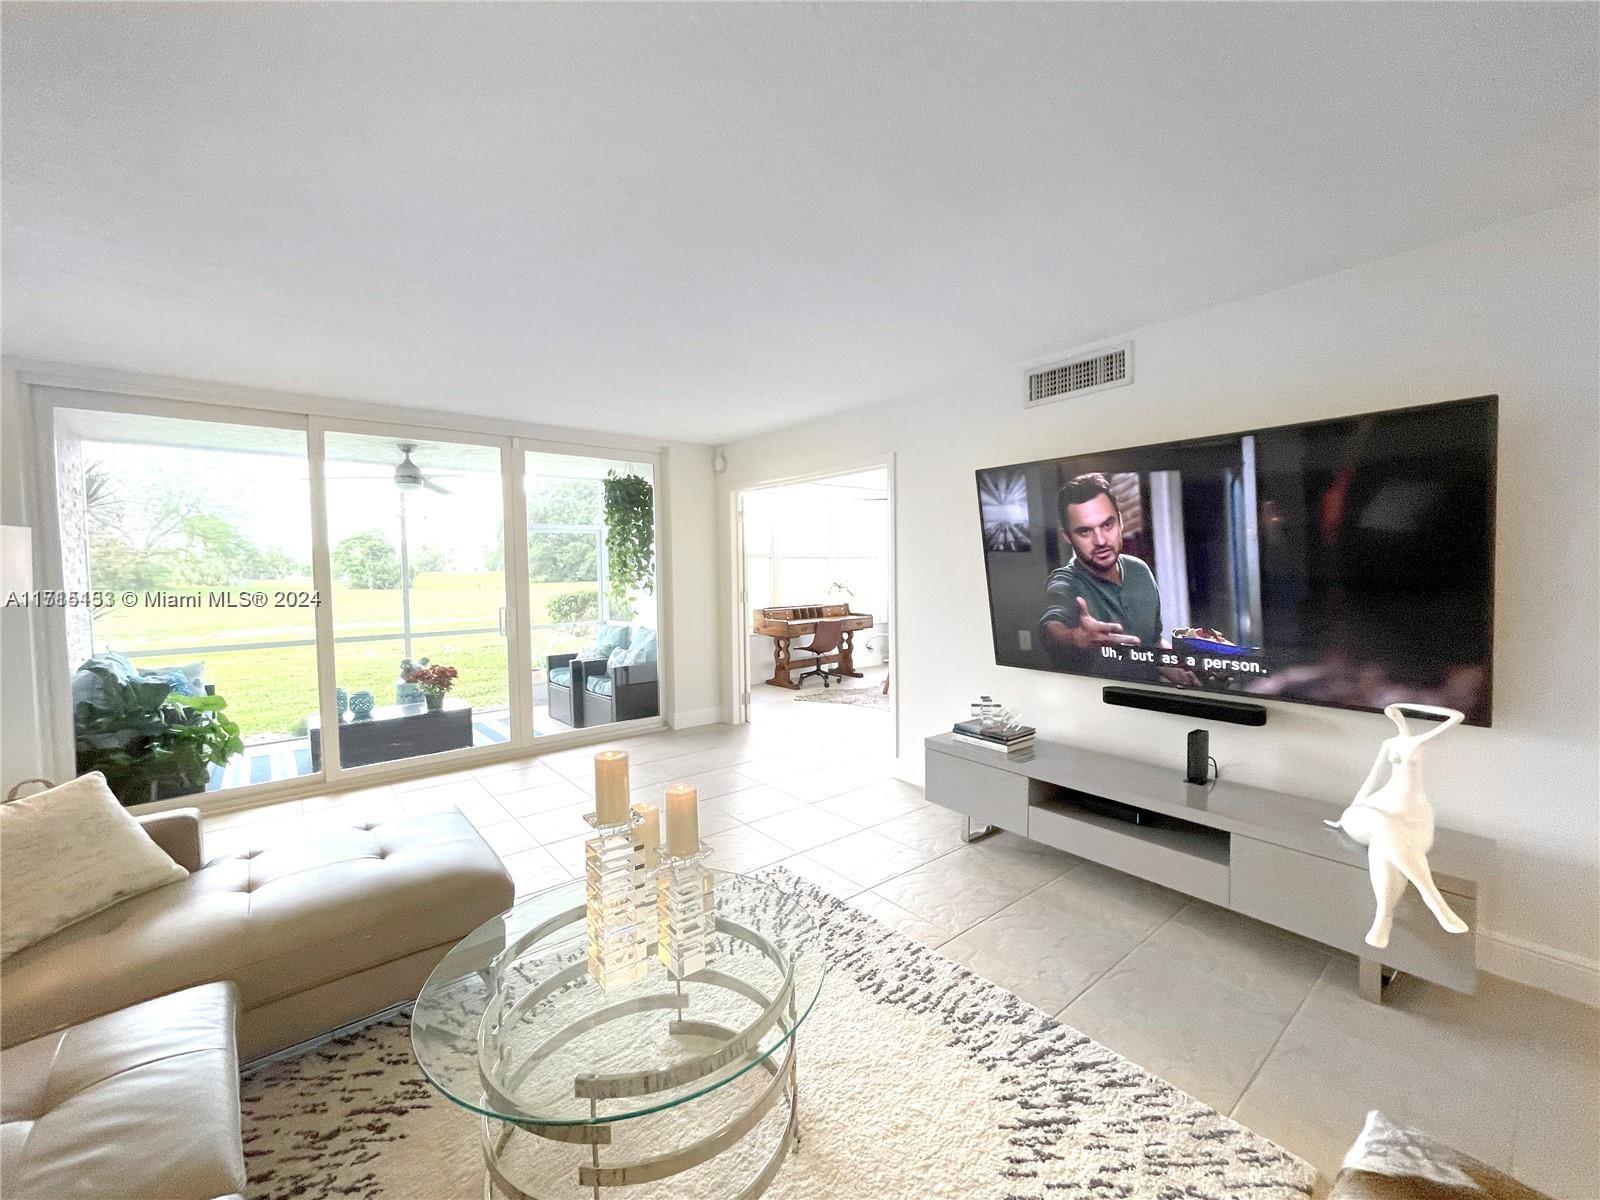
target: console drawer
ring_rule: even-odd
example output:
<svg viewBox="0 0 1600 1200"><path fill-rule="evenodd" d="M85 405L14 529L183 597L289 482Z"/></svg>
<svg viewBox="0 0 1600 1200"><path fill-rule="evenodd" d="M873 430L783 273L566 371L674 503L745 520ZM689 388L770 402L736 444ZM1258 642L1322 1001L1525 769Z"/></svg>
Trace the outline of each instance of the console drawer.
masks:
<svg viewBox="0 0 1600 1200"><path fill-rule="evenodd" d="M925 794L928 801L968 816L981 823L995 826L1026 836L1028 828L1029 781L1027 777L983 763L929 749L925 756Z"/></svg>
<svg viewBox="0 0 1600 1200"><path fill-rule="evenodd" d="M1329 945L1463 992L1472 992L1477 982L1474 933L1451 934L1442 929L1410 884L1397 908L1389 946L1378 950L1363 940L1373 918L1375 903L1368 870L1235 834L1231 854L1231 905L1236 911ZM1451 908L1470 926L1476 926L1475 897L1452 893L1453 882L1447 877L1435 877Z"/></svg>

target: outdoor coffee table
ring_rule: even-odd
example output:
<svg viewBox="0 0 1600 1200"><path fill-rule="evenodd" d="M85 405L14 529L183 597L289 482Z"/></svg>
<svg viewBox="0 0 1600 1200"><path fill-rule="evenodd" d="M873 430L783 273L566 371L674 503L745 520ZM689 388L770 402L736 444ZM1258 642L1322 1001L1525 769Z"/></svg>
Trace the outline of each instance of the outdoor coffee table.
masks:
<svg viewBox="0 0 1600 1200"><path fill-rule="evenodd" d="M487 1195L544 1200L667 1181L643 1194L670 1197L676 1184L710 1197L756 1197L765 1191L800 1135L795 1040L821 986L824 962L811 909L775 884L744 875L712 870L718 915L713 954L706 969L677 982L652 955L643 980L602 990L588 975L584 882L575 880L540 892L478 928L445 956L419 994L412 1020L412 1049L425 1076L445 1097L480 1115Z"/></svg>
<svg viewBox="0 0 1600 1200"><path fill-rule="evenodd" d="M473 745L472 707L470 703L448 696L440 709L428 709L423 701L375 708L363 719L347 713L340 720L340 764L347 768L467 748ZM321 731L319 714L309 714L307 722L313 771L321 767Z"/></svg>

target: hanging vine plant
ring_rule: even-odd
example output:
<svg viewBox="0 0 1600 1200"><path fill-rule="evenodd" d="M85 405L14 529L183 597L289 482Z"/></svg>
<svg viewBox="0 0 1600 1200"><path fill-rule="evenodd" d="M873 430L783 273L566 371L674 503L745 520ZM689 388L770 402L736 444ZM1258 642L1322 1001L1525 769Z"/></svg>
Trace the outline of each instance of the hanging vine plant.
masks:
<svg viewBox="0 0 1600 1200"><path fill-rule="evenodd" d="M621 603L630 591L653 592L655 547L653 513L653 490L650 482L635 474L621 475L609 470L603 484L609 581L612 598Z"/></svg>

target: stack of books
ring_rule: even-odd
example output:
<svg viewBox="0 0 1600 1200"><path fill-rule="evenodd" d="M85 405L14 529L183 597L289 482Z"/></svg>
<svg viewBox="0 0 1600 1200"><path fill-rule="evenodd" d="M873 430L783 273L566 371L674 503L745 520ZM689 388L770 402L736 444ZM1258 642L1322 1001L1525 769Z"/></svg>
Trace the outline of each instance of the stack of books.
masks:
<svg viewBox="0 0 1600 1200"><path fill-rule="evenodd" d="M957 742L964 744L978 746L1004 753L1013 753L1030 749L1034 743L1035 731L1031 726L1013 726L1005 728L985 728L979 721L963 721L953 725L952 733Z"/></svg>

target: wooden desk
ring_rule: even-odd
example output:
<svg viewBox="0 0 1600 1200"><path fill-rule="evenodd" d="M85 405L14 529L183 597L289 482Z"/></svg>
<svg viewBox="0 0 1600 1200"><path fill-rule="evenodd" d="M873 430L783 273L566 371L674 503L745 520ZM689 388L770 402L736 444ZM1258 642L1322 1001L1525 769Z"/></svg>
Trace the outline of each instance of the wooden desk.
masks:
<svg viewBox="0 0 1600 1200"><path fill-rule="evenodd" d="M837 673L859 679L863 674L853 668L853 639L856 631L871 628L874 624L873 615L851 612L847 604L757 608L754 613L754 633L774 638L774 675L765 681L768 685L797 690L800 685L791 678L790 643L792 639L815 633L819 620L839 620L843 626L842 642L838 652L806 660L805 666L837 664Z"/></svg>

